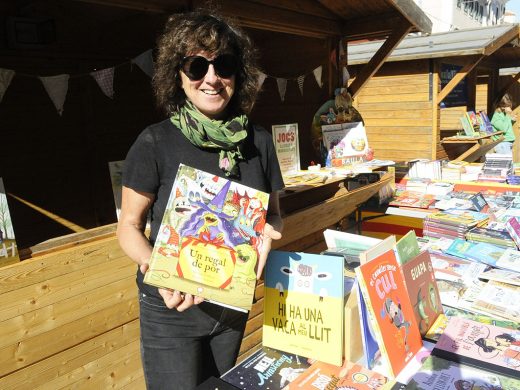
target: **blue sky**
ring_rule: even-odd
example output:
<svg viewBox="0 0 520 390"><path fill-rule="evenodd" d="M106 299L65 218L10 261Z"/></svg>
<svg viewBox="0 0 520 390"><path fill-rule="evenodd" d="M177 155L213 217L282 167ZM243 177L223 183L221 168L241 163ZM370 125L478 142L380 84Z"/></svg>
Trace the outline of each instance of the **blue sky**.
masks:
<svg viewBox="0 0 520 390"><path fill-rule="evenodd" d="M515 12L516 16L516 22L519 23L520 21L520 0L509 0L506 4L506 9Z"/></svg>

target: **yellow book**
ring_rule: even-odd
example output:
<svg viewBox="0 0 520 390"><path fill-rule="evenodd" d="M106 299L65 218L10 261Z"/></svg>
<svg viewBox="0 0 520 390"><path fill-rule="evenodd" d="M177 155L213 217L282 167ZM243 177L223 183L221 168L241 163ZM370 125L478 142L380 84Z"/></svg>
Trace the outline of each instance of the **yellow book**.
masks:
<svg viewBox="0 0 520 390"><path fill-rule="evenodd" d="M335 365L341 366L343 354L343 322L344 296L343 257L279 251L271 251L266 266L265 275L263 345Z"/></svg>
<svg viewBox="0 0 520 390"><path fill-rule="evenodd" d="M168 288L203 297L208 301L238 310L247 311L251 308L256 284L255 268L261 244L261 233L264 227L269 196L268 194L211 174L181 164L176 177L152 254L149 269L144 278L144 282L159 287Z"/></svg>

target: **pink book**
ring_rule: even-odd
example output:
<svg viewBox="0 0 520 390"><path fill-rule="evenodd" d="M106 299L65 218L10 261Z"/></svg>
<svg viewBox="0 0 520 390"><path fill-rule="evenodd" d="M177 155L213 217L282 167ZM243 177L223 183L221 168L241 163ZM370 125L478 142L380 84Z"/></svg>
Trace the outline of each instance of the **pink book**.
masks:
<svg viewBox="0 0 520 390"><path fill-rule="evenodd" d="M471 365L485 370L515 377L520 376L520 331L482 323L458 317L452 317L443 333L437 342L432 354L441 358L455 362Z"/></svg>

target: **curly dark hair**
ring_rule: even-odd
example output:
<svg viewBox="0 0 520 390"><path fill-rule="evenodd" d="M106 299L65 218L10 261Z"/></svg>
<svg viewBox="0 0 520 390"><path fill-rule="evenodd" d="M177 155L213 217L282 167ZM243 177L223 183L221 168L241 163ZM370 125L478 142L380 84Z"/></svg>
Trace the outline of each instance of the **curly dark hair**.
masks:
<svg viewBox="0 0 520 390"><path fill-rule="evenodd" d="M258 90L257 84L260 73L257 63L257 54L249 37L240 29L227 20L213 12L201 10L177 14L170 16L160 37L157 42L158 52L156 60L156 69L153 79L153 86L158 106L169 115L179 110L185 103L186 96L181 86L180 69L180 63L185 56L203 51L214 54L229 53L236 55L239 60L239 70L235 76L235 92L228 105L231 111L236 114L249 113L255 101Z"/></svg>

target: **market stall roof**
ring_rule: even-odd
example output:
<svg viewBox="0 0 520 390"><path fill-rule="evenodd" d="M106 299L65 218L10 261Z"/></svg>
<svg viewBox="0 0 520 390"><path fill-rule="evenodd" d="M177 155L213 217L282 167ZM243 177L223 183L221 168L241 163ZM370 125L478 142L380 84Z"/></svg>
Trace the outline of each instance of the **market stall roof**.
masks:
<svg viewBox="0 0 520 390"><path fill-rule="evenodd" d="M398 61L433 58L441 58L459 56L469 56L474 55L488 57L493 55L493 60L501 67L511 67L520 65L520 48L518 40L520 36L520 24L505 24L494 26L452 31L424 36L409 36L402 40L388 57L387 61ZM366 43L350 44L348 50L349 54L348 65L366 64L373 57L375 52L383 45L383 41L375 41Z"/></svg>
<svg viewBox="0 0 520 390"><path fill-rule="evenodd" d="M343 37L348 40L372 38L383 38L391 34L399 25L409 25L411 30L427 33L431 32L432 23L429 19L412 0L301 0L297 1L287 0L220 0L214 2L223 14L234 16L243 26L305 36L318 37L336 36ZM90 3L149 12L168 13L192 9L204 4L203 0L74 0Z"/></svg>

